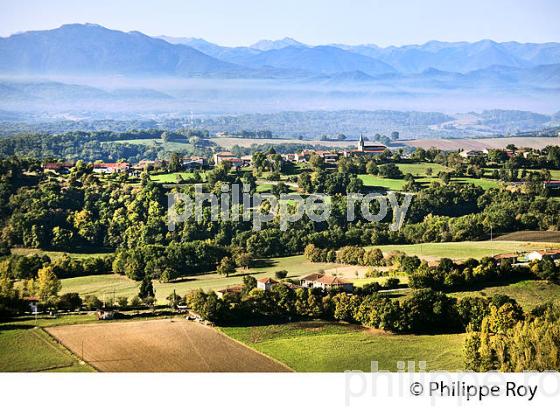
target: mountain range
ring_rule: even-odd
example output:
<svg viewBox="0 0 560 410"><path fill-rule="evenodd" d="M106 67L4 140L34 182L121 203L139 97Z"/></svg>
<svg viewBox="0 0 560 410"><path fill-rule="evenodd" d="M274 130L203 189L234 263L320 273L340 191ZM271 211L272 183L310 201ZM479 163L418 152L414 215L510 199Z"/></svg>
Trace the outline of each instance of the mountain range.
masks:
<svg viewBox="0 0 560 410"><path fill-rule="evenodd" d="M289 38L276 41L262 40L248 47L226 47L195 38L151 37L136 31L126 33L93 24L68 24L52 30L24 32L0 39L0 73L23 75L105 75L203 77L244 78L289 78L357 72L373 77L395 74L408 75L428 72L431 76L434 70L463 74L495 67L505 67L526 70L539 66L560 64L560 43L547 43L541 44L508 42L500 43L484 40L472 43L432 41L422 45L379 47L373 44L361 45L333 44L310 46Z"/></svg>
<svg viewBox="0 0 560 410"><path fill-rule="evenodd" d="M171 113L199 112L213 115L256 112L276 112L290 110L394 110L439 111L447 113L500 109L524 110L551 114L558 111L560 84L560 43L535 44L484 40L472 43L432 41L421 45L380 47L373 44L355 45L336 44L308 45L293 39L262 40L245 47L226 47L199 38L151 36L136 31L124 32L93 24L68 24L52 30L22 32L0 39L0 110L18 112L85 113L102 113L109 116L116 112Z"/></svg>

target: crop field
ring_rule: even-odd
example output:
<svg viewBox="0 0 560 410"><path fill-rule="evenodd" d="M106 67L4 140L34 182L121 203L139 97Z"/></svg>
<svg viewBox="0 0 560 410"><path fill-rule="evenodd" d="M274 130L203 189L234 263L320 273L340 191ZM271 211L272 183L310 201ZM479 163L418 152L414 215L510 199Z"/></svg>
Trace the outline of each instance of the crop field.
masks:
<svg viewBox="0 0 560 410"><path fill-rule="evenodd" d="M309 273L316 272L321 269L332 269L343 265L324 263L311 263L302 255L289 257L276 258L263 261L262 266L251 268L246 270L241 268L235 273L227 277L212 273L193 276L181 281L169 283L161 283L154 280L154 285L157 298L162 301L175 290L178 294L183 295L191 290L200 288L204 290L217 290L229 286L242 283L242 277L246 274L251 274L257 278L270 276L274 276L275 271L288 270L288 278L294 278ZM61 279L62 287L61 293L72 292L78 292L83 297L91 294L101 297L125 296L130 297L138 294L138 283L124 276L113 274L105 274L65 279Z"/></svg>
<svg viewBox="0 0 560 410"><path fill-rule="evenodd" d="M391 245L373 246L367 248L380 248L383 252L400 251L410 255L415 255L421 258L430 259L437 259L445 257L454 259L479 258L486 256L492 256L500 253L521 252L547 248L560 248L560 244L556 243L530 242L516 241L495 241L452 242L440 243L430 243L407 245Z"/></svg>
<svg viewBox="0 0 560 410"><path fill-rule="evenodd" d="M433 139L411 140L402 140L407 145L427 149L434 147L447 151L460 150L458 149L471 150L498 149L504 149L508 144L513 144L520 148L525 147L541 149L549 145L559 145L559 138L535 137L508 137L506 138L490 138L468 139Z"/></svg>
<svg viewBox="0 0 560 410"><path fill-rule="evenodd" d="M541 242L560 243L560 232L556 231L519 231L501 235L494 240L515 241L528 241Z"/></svg>
<svg viewBox="0 0 560 410"><path fill-rule="evenodd" d="M49 333L77 355L81 356L83 351L83 359L98 370L110 372L284 372L290 369L271 359L230 339L211 327L181 319L155 320L106 323L54 327L46 329Z"/></svg>
<svg viewBox="0 0 560 410"><path fill-rule="evenodd" d="M402 361L425 361L427 370L461 371L464 367L462 352L464 334L422 335L395 335L354 325L319 321L311 321L265 326L243 327L222 327L223 332L257 350L284 363L298 372L339 372L350 370L371 371L371 361L378 361L379 370L397 371L397 362Z"/></svg>
<svg viewBox="0 0 560 410"><path fill-rule="evenodd" d="M439 172L451 170L447 167L437 163L429 163L425 162L423 163L399 164L397 165L404 175L405 174L409 173L416 177L424 177L428 176L426 170L431 167L432 170L432 175L436 176Z"/></svg>

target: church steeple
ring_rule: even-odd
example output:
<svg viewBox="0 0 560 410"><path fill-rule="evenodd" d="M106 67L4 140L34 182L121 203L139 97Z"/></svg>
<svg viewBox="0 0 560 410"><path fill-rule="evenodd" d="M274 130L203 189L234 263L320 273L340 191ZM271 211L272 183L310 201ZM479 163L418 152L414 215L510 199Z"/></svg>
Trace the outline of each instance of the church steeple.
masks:
<svg viewBox="0 0 560 410"><path fill-rule="evenodd" d="M364 151L364 144L365 146L364 141L363 134L360 134L359 145L359 149L360 151Z"/></svg>

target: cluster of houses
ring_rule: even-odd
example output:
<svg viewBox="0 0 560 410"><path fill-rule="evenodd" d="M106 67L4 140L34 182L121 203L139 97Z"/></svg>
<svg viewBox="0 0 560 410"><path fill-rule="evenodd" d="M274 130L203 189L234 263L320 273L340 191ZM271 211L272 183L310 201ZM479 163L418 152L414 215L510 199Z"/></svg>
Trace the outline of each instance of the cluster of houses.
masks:
<svg viewBox="0 0 560 410"><path fill-rule="evenodd" d="M336 164L340 158L361 155L380 155L386 151L387 147L378 143L367 141L361 136L358 143L358 148L354 150L303 150L299 153L281 154L282 159L287 162L300 163L308 162L312 154L316 155L323 159L326 164ZM217 165L225 161L229 162L233 167L238 169L246 166L250 166L252 158L250 155L244 156L237 156L230 151L225 151L214 154L214 164Z"/></svg>
<svg viewBox="0 0 560 410"><path fill-rule="evenodd" d="M285 281L281 282L269 277L257 279L257 289L265 291L270 291L272 288L280 283L292 289L305 288L319 288L328 291L336 289L351 293L353 290L353 283L345 280L345 279L323 273L313 273L299 279L299 284ZM217 291L218 296L223 297L227 294L239 294L243 291L244 287L243 285L233 285L231 286Z"/></svg>

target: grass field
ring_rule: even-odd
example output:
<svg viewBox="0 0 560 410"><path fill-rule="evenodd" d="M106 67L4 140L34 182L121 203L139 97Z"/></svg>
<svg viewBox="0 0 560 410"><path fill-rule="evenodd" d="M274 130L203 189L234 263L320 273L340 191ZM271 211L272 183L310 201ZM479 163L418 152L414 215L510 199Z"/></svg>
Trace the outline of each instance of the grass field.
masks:
<svg viewBox="0 0 560 410"><path fill-rule="evenodd" d="M421 258L430 259L436 259L444 257L455 259L465 259L470 257L479 258L486 256L490 256L501 253L530 251L533 250L547 248L560 248L560 244L554 243L531 242L515 241L496 241L455 242L437 243L430 243L407 245L391 245L373 246L367 248L380 248L383 252L400 251L410 255L416 255Z"/></svg>
<svg viewBox="0 0 560 410"><path fill-rule="evenodd" d="M357 176L363 181L364 186L374 188L379 188L389 190L398 191L402 190L406 182L404 179L398 179L384 178L373 175L361 174ZM462 183L469 183L480 187L486 190L492 188L496 188L500 185L498 181L487 179L468 178L453 178L451 182ZM416 179L417 182L423 185L427 186L432 182L437 181L441 182L437 177L421 177Z"/></svg>
<svg viewBox="0 0 560 410"><path fill-rule="evenodd" d="M352 325L314 321L275 325L247 327L221 327L223 332L257 350L284 363L294 370L301 372L341 372L347 370L371 371L371 361L378 361L380 370L397 371L397 361L426 361L427 370L438 370L459 371L464 368L462 353L464 334L440 335L393 335Z"/></svg>
<svg viewBox="0 0 560 410"><path fill-rule="evenodd" d="M161 283L154 281L156 296L162 303L175 289L178 294L183 295L190 290L200 288L207 290L211 289L215 290L236 284L242 283L242 275L250 274L256 277L274 276L274 271L285 270L289 272L288 277L298 277L305 274L315 272L321 269L331 269L342 265L322 263L311 263L302 255L297 256L271 259L266 261L266 266L253 268L246 270L240 268L236 274L225 277L212 273L195 276L183 281L170 283ZM71 292L78 292L82 296L93 294L99 297L125 296L130 297L138 294L138 283L124 276L113 274L107 275L96 275L76 278L62 279L62 293Z"/></svg>
<svg viewBox="0 0 560 410"><path fill-rule="evenodd" d="M175 173L162 174L154 175L150 175L150 180L154 182L161 183L178 183L178 175L186 182L192 180L194 173L190 172L177 172ZM205 178L202 173L201 175L203 180Z"/></svg>
<svg viewBox="0 0 560 410"><path fill-rule="evenodd" d="M100 371L119 372L276 372L290 371L286 367L269 358L233 341L211 327L180 318L174 319L104 323L68 326L49 327L47 331L76 354L83 355L84 360Z"/></svg>
<svg viewBox="0 0 560 410"><path fill-rule="evenodd" d="M401 164L397 165L404 175L405 174L409 173L416 177L424 177L428 176L426 172L427 169L430 168L432 169L432 176L436 176L439 172L451 170L447 167L437 163L429 163L425 162L423 163Z"/></svg>
<svg viewBox="0 0 560 410"><path fill-rule="evenodd" d="M549 302L560 301L560 285L549 283L545 281L535 280L528 280L502 286L488 287L478 291L452 293L451 295L459 298L469 296L486 296L490 297L496 294L504 294L513 298L523 307L525 311L529 311L538 305Z"/></svg>
<svg viewBox="0 0 560 410"><path fill-rule="evenodd" d="M23 320L0 324L0 372L30 372L53 371L76 372L92 371L93 369L87 365L80 364L77 358L42 329L34 327L35 320ZM54 319L41 319L37 321L38 325L53 323ZM80 318L73 318L69 320L59 323L68 323L79 322ZM81 317L85 320L96 317L90 315Z"/></svg>

